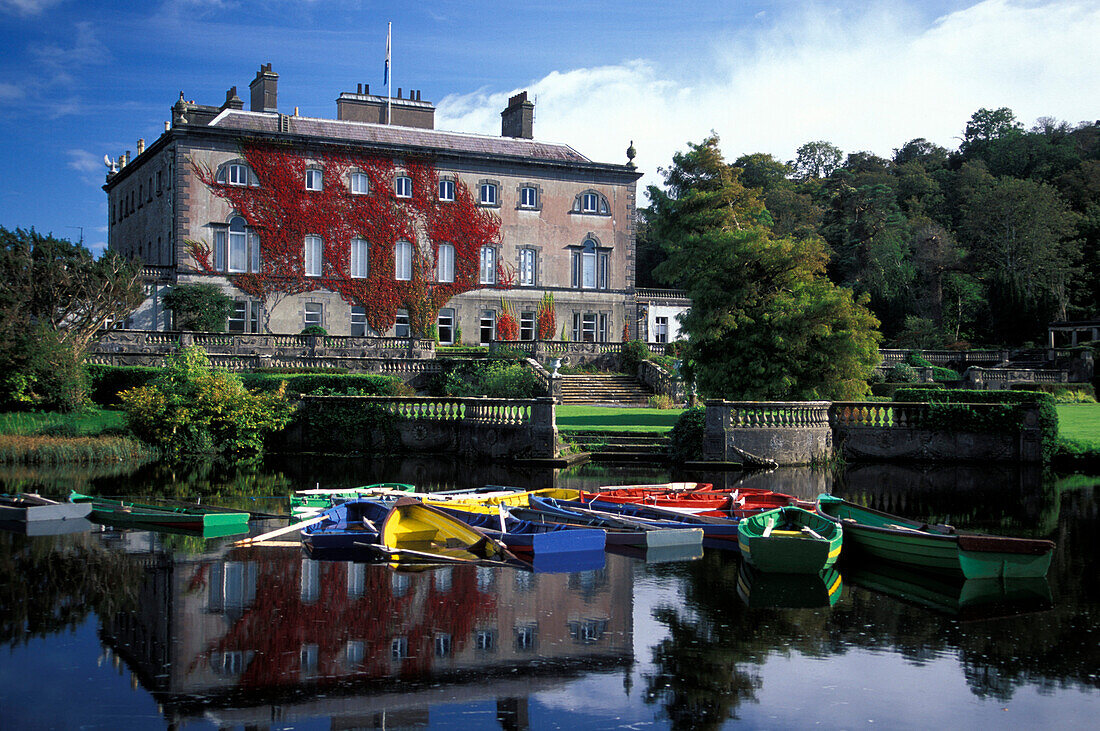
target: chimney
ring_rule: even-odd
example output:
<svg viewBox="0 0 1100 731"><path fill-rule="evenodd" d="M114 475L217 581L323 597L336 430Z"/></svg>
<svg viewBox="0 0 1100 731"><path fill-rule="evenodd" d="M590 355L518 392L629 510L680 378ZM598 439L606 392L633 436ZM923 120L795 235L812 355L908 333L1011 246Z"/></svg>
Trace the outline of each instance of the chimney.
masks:
<svg viewBox="0 0 1100 731"><path fill-rule="evenodd" d="M237 91L237 87L233 85L226 93L226 98L224 103L221 108L223 110L228 108L240 110L244 107L243 101L239 97Z"/></svg>
<svg viewBox="0 0 1100 731"><path fill-rule="evenodd" d="M272 71L272 63L262 64L255 78L250 84L251 98L251 111L268 112L277 112L277 90L278 74Z"/></svg>
<svg viewBox="0 0 1100 731"><path fill-rule="evenodd" d="M137 154L140 155L144 152L145 148L145 142L144 138L139 138L136 143Z"/></svg>
<svg viewBox="0 0 1100 731"><path fill-rule="evenodd" d="M502 121L502 136L517 138L533 139L534 103L528 100L526 90L513 96L509 100L507 108L501 113Z"/></svg>

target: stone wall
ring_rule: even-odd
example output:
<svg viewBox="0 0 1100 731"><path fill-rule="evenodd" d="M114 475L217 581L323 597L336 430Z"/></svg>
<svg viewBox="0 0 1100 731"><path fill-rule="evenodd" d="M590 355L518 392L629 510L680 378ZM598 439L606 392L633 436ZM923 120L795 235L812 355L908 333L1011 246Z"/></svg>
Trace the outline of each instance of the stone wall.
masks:
<svg viewBox="0 0 1100 731"><path fill-rule="evenodd" d="M833 456L833 437L828 418L829 402L734 402L711 400L706 402L704 442L704 460L723 462L750 462L754 459L771 460L784 465L806 464L826 461Z"/></svg>
<svg viewBox="0 0 1100 731"><path fill-rule="evenodd" d="M381 397L307 396L302 398L302 406L308 408L343 407L384 409L393 415L398 445L386 443L384 435L377 433L350 433L346 436L347 452L377 453L383 449L409 454L456 455L471 459L553 459L559 456L558 437L553 399L547 398L522 400L479 398L399 398ZM302 452L312 451L309 436L299 423L282 433L278 449Z"/></svg>

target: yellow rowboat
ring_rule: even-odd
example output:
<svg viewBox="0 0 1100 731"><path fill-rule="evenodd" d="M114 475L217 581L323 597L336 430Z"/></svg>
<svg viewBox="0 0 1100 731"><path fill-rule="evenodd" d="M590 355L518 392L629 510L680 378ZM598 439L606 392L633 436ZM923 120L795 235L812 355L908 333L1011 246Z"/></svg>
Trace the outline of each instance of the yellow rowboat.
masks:
<svg viewBox="0 0 1100 731"><path fill-rule="evenodd" d="M579 500L579 491L571 489L551 488L538 490L523 492L499 493L461 497L456 496L445 500L438 499L430 494L424 494L423 499L425 504L479 513L498 514L499 506L510 507L529 507L529 500L531 496L554 498L565 500Z"/></svg>
<svg viewBox="0 0 1100 731"><path fill-rule="evenodd" d="M490 558L514 558L504 545L488 536L481 531L412 498L405 497L398 500L388 514L380 529L381 543L388 549L420 556L431 554L444 559L456 560L474 560Z"/></svg>

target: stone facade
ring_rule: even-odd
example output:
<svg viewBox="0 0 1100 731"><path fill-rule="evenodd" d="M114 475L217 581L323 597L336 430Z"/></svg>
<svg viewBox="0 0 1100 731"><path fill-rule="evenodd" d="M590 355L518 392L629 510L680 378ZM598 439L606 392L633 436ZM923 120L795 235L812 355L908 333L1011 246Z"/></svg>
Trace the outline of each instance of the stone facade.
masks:
<svg viewBox="0 0 1100 731"><path fill-rule="evenodd" d="M196 169L216 171L241 160L242 142L281 144L308 161L330 153L390 158L399 172L405 158L430 159L440 177L462 181L477 199L482 183L496 185L496 200L482 205L500 219L501 239L495 253L504 271L516 274L512 287L478 289L455 296L444 308L444 315L453 317L452 340L475 344L493 339L502 299L512 304L522 325L530 322L545 291L554 293L557 315L556 332L575 340L620 341L625 328L634 337L638 332L634 291L636 182L640 175L631 164L597 164L567 146L528 140L530 103L523 94L515 97L503 120L513 136L492 137L432 130L434 107L420 99L394 100L397 109L424 112L414 120L396 114L392 125L354 121L348 109L385 99L358 93L341 95L341 119L316 119L278 113L276 95L277 75L265 64L252 85L253 110L245 111L234 86L221 107L196 104L180 96L164 133L147 148L139 142L137 155L123 154L105 184L109 207L109 248L167 272L147 286L148 299L131 319L131 326L154 330L171 330L171 319L159 303L168 286L209 281L223 289L237 304L229 329L240 332L296 333L317 321L332 335L353 335L352 307L356 305L336 292L322 289L259 301L233 286L225 263L206 269L192 254L188 242L200 242L212 251L237 214L197 176ZM252 265L255 244L263 261L263 240L249 237L247 271ZM521 327L521 336L535 337L530 328ZM347 181L325 180L326 185L348 185ZM393 327L383 335L404 335Z"/></svg>

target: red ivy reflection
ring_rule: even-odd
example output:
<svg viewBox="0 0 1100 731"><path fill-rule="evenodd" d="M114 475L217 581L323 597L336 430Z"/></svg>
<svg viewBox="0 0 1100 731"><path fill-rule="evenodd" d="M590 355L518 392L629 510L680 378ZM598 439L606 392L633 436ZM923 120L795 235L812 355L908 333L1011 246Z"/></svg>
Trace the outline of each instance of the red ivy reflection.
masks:
<svg viewBox="0 0 1100 731"><path fill-rule="evenodd" d="M395 167L392 159L353 154L319 153L307 157L279 146L246 141L240 152L259 179L259 186L241 186L217 182L215 172L195 164L195 175L217 195L229 202L261 239L261 272L230 275L233 285L274 307L283 297L324 288L339 293L347 302L365 307L368 324L379 333L393 326L398 308L408 310L411 328L418 334L427 334L440 309L452 296L481 287L479 271L481 247L500 243L500 220L476 204L462 180L455 180L454 201L438 200L438 175L430 160L406 157L402 173L412 179L412 197L396 197L394 187ZM304 269L304 242L307 235L320 236L324 245L321 277L306 277ZM369 269L366 278L350 277L350 239L365 238L369 248ZM395 244L402 239L414 245L410 280L395 280ZM436 282L439 245L446 243L454 247L454 282ZM188 241L189 251L200 268L213 272L209 243ZM323 191L305 190L306 167L323 170ZM360 195L350 193L350 175L359 171L367 176L370 192ZM512 278L498 265L497 280L504 289Z"/></svg>

